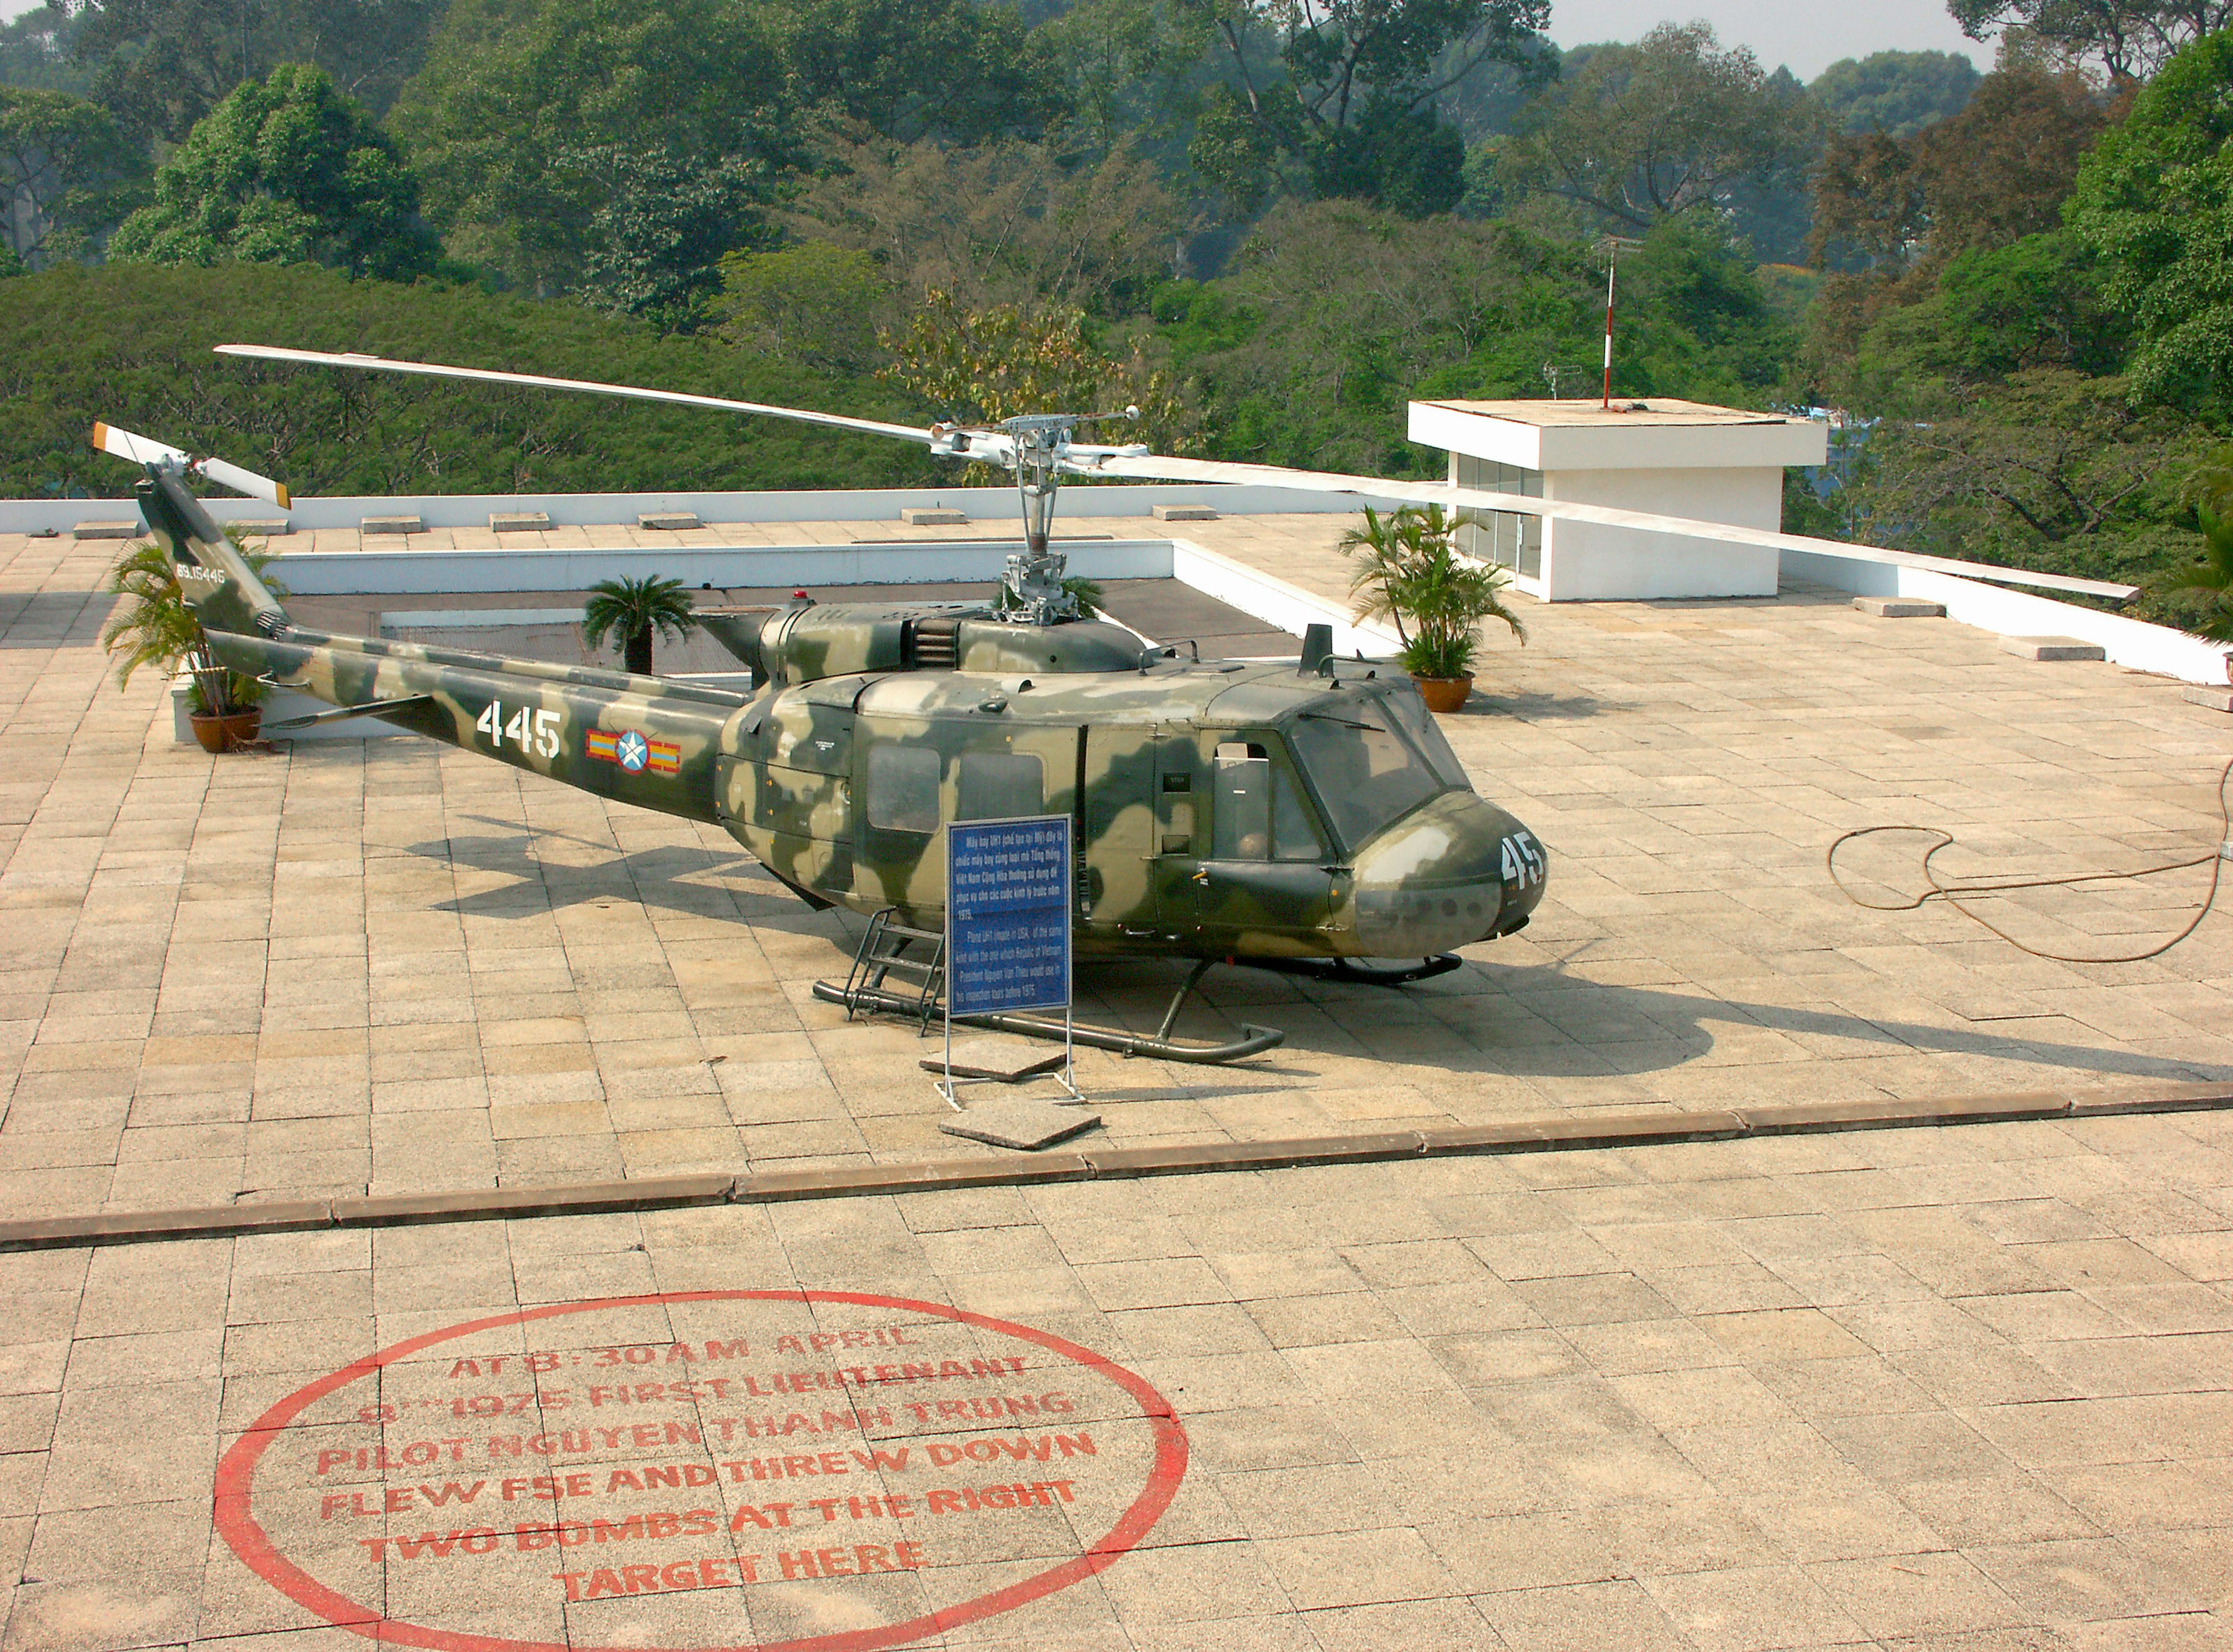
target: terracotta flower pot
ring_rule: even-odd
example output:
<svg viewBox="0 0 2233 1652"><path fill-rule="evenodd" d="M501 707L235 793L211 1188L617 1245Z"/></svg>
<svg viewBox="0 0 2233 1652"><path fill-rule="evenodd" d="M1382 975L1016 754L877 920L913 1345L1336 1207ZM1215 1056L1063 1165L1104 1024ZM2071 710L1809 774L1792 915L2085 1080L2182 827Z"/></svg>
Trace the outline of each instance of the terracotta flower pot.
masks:
<svg viewBox="0 0 2233 1652"><path fill-rule="evenodd" d="M1413 674L1412 678L1429 710L1439 714L1458 712L1466 703L1472 691L1475 680L1471 674L1451 678L1435 678Z"/></svg>
<svg viewBox="0 0 2233 1652"><path fill-rule="evenodd" d="M208 752L217 755L254 744L260 728L261 706L252 706L244 711L223 716L204 712L189 712L189 719L199 745Z"/></svg>

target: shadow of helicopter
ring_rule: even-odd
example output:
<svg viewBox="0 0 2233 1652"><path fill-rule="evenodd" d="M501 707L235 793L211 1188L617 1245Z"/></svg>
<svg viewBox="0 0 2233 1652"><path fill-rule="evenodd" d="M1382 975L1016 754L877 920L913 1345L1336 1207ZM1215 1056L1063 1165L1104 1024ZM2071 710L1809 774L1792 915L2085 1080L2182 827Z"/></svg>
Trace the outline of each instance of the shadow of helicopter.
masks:
<svg viewBox="0 0 2233 1652"><path fill-rule="evenodd" d="M1685 1066L1718 1048L1717 1025L1842 1042L1883 1054L1921 1053L1995 1057L2080 1072L2175 1082L2233 1079L2233 1067L2059 1042L2016 1032L1969 1030L1844 1011L1585 980L1557 964L1507 965L1468 959L1463 971L1405 989L1234 967L1211 972L1178 1023L1180 1035L1204 1036L1234 1021L1269 1018L1288 1033L1282 1047L1247 1067L1309 1078L1309 1057L1373 1056L1418 1067L1520 1077L1631 1076ZM867 920L841 911L811 913L745 852L665 844L623 854L597 839L471 815L506 835L459 836L403 846L405 853L512 879L509 884L433 903L433 909L486 918L524 918L601 901L632 901L661 913L721 918L830 944L829 972L841 978ZM1077 960L1078 1018L1145 1032L1158 1024L1186 960L1137 958ZM533 860L521 839L558 836L612 857L588 867ZM1749 1066L1772 1086L1775 1062Z"/></svg>
<svg viewBox="0 0 2233 1652"><path fill-rule="evenodd" d="M1653 987L1602 984L1573 977L1558 964L1502 965L1469 960L1467 969L1394 994L1381 987L1314 980L1288 984L1306 1014L1285 1018L1289 1037L1281 1054L1361 1053L1455 1071L1475 1070L1514 1076L1631 1076L1677 1068L1712 1054L1728 1032L1754 1030L1801 1039L1835 1040L1860 1055L1924 1054L1992 1057L2085 1073L2175 1082L2233 1079L2233 1066L2063 1042L2009 1030L2004 1021L1974 1029L1859 1014L1833 1007L1792 1005ZM1746 1065L1772 1086L1776 1061ZM1214 1003L1240 1010L1227 987L1208 993ZM1246 1009L1257 1014L1263 1002L1252 993Z"/></svg>
<svg viewBox="0 0 2233 1652"><path fill-rule="evenodd" d="M1584 694L1559 694L1531 690L1507 692L1478 689L1460 716L1491 716L1514 718L1527 722L1580 720L1631 708Z"/></svg>
<svg viewBox="0 0 2233 1652"><path fill-rule="evenodd" d="M678 844L659 845L631 852L544 826L530 827L491 819L486 823L508 827L509 836L456 836L400 846L403 853L491 875L509 875L509 883L434 902L429 909L496 919L533 916L602 901L626 901L670 914L729 918L751 926L825 938L850 950L850 938L837 912L812 913L743 850L724 851ZM558 837L603 853L612 858L589 866L542 860L533 855L528 843L537 837Z"/></svg>

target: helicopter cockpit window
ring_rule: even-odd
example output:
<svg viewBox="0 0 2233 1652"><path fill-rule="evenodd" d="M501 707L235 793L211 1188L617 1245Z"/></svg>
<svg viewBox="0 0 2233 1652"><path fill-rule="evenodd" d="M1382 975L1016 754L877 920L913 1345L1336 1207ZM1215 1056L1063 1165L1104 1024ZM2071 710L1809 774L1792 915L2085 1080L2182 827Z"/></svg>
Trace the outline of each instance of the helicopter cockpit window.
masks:
<svg viewBox="0 0 2233 1652"><path fill-rule="evenodd" d="M937 830L940 824L939 787L941 764L937 751L918 747L877 745L869 751L866 811L870 828L927 835Z"/></svg>
<svg viewBox="0 0 2233 1652"><path fill-rule="evenodd" d="M1392 693L1383 703L1439 778L1449 787L1472 790L1470 779L1436 719L1417 695Z"/></svg>
<svg viewBox="0 0 2233 1652"><path fill-rule="evenodd" d="M1404 814L1449 788L1396 728L1386 707L1375 700L1356 699L1325 711L1304 712L1292 732L1297 756L1310 775L1341 836L1353 849Z"/></svg>
<svg viewBox="0 0 2233 1652"><path fill-rule="evenodd" d="M999 753L966 753L959 758L956 818L964 821L1033 816L1046 813L1042 762L1036 755Z"/></svg>
<svg viewBox="0 0 2233 1652"><path fill-rule="evenodd" d="M1325 853L1308 804L1286 764L1274 761L1267 744L1251 741L1221 742L1214 751L1214 858L1223 860L1315 861Z"/></svg>

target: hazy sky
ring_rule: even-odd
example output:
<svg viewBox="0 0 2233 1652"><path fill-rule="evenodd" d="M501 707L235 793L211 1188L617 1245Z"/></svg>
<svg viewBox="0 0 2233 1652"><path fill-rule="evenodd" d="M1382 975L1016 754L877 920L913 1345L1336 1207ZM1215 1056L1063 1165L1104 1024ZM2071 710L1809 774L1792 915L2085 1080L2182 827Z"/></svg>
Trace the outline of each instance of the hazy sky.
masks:
<svg viewBox="0 0 2233 1652"><path fill-rule="evenodd" d="M1947 14L1943 0L1849 0L1841 7L1801 0L1553 0L1551 35L1562 47L1607 40L1632 41L1658 22L1702 19L1713 23L1724 43L1750 45L1768 68L1786 63L1801 80L1811 80L1833 61L1885 49L1936 49L1968 52L1981 69L1990 68L1991 47L1965 41ZM0 16L12 16L31 9L37 0L0 0Z"/></svg>

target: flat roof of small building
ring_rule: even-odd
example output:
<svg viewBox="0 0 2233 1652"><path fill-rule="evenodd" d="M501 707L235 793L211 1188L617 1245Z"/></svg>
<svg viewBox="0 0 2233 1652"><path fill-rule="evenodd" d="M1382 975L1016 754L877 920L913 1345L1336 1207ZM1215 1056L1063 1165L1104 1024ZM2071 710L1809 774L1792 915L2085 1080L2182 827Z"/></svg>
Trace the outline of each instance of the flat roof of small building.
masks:
<svg viewBox="0 0 2233 1652"><path fill-rule="evenodd" d="M1478 400L1442 399L1419 404L1464 413L1497 419L1540 427L1597 427L1657 424L1688 426L1728 426L1794 423L1786 415L1698 403L1674 398L1615 398L1609 409L1598 400Z"/></svg>

